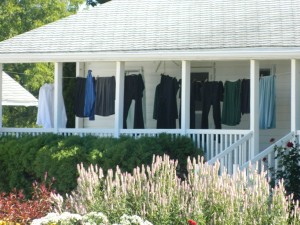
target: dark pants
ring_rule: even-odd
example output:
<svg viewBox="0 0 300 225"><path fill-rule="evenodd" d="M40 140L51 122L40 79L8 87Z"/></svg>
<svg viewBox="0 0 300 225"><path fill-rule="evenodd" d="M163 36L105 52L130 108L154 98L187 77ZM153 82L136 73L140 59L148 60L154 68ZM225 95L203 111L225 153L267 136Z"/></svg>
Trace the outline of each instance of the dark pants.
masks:
<svg viewBox="0 0 300 225"><path fill-rule="evenodd" d="M74 105L74 111L76 116L79 117L84 117L84 113L85 95L85 90L86 78L80 77L76 77L76 90L74 98L75 98Z"/></svg>
<svg viewBox="0 0 300 225"><path fill-rule="evenodd" d="M128 115L129 110L132 100L135 100L134 119L134 128L137 129L143 129L144 127L143 112L142 106L142 102L144 87L144 83L141 75L128 75L130 76L125 76L124 98L124 102L123 123L123 128L127 129L127 124L126 122Z"/></svg>
<svg viewBox="0 0 300 225"><path fill-rule="evenodd" d="M115 85L116 87L115 81L115 77L113 76L111 77L98 77L96 80L96 94L95 107L95 111L96 115L103 116L109 116L115 114Z"/></svg>
<svg viewBox="0 0 300 225"><path fill-rule="evenodd" d="M244 114L249 114L250 112L250 79L243 79L241 82L241 113Z"/></svg>
<svg viewBox="0 0 300 225"><path fill-rule="evenodd" d="M175 129L176 127L176 119L178 119L177 98L177 94L179 87L177 79L166 75L161 75L161 80L159 85L157 85L155 93L155 101L153 118L157 120L157 128L160 129Z"/></svg>
<svg viewBox="0 0 300 225"><path fill-rule="evenodd" d="M222 98L223 85L222 82L212 81L208 82L205 82L203 86L203 99L202 120L202 124L201 128L204 129L208 129L208 117L211 106L213 107L213 117L216 130L217 129L221 129L221 109L220 102Z"/></svg>

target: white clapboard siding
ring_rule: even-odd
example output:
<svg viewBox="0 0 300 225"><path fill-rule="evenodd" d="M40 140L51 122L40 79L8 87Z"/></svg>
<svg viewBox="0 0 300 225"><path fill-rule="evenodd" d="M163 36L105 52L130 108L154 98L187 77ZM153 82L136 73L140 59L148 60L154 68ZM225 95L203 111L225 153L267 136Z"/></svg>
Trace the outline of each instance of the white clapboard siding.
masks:
<svg viewBox="0 0 300 225"><path fill-rule="evenodd" d="M272 68L272 70L276 70L276 108L277 106L276 113L277 118L276 123L276 129L260 130L260 150L269 145L269 140L272 138L278 139L287 133L290 129L290 61L260 61L260 68ZM156 120L153 119L153 110L155 93L155 89L160 81L160 76L162 73L168 75L181 79L181 62L165 61L167 62L157 61L151 61L147 62L125 62L125 70L142 70L145 86L143 102L145 128L152 129L156 129ZM250 78L250 62L246 61L230 62L232 61L205 62L198 62L196 61L191 63L191 72L209 72L211 80L221 81L242 79L245 78ZM90 62L85 65L86 74L87 70L91 69L94 76L111 76L115 75L116 69L116 62ZM87 117L84 120L84 127L89 128L114 128L114 115L107 117L96 116L95 121L89 121ZM250 114L242 115L240 124L235 126L230 126L222 125L222 129L241 129L246 130L250 128ZM214 130L214 123L212 115L212 107L209 116L209 128ZM178 109L179 111L180 104L179 93L177 94L178 104ZM196 121L200 121L201 114L197 113ZM177 119L177 128L179 128L179 122ZM128 116L132 118L133 114Z"/></svg>

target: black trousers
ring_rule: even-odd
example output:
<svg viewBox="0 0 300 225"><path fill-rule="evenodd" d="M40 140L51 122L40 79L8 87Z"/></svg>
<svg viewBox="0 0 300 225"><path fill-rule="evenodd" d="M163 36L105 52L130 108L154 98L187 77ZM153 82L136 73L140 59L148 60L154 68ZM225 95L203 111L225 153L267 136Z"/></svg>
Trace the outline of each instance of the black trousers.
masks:
<svg viewBox="0 0 300 225"><path fill-rule="evenodd" d="M134 119L134 123L133 127L136 129L143 129L144 127L143 111L142 106L142 101L144 88L145 88L143 80L141 75L137 75L133 75L125 76L124 93L124 101L123 122L123 128L127 129L127 125L126 121L128 116L129 109L133 99L134 101L135 99Z"/></svg>
<svg viewBox="0 0 300 225"><path fill-rule="evenodd" d="M250 79L243 79L241 82L241 113L244 114L250 113Z"/></svg>
<svg viewBox="0 0 300 225"><path fill-rule="evenodd" d="M74 111L76 116L79 117L84 117L84 113L85 95L85 90L86 78L82 77L76 77L76 90L74 98L75 98L74 105Z"/></svg>
<svg viewBox="0 0 300 225"><path fill-rule="evenodd" d="M217 129L221 129L221 108L220 103L222 99L223 91L223 82L211 81L209 82L205 82L203 85L203 100L202 119L202 123L201 128L204 129L208 129L208 117L211 106L213 107L213 117L216 130Z"/></svg>
<svg viewBox="0 0 300 225"><path fill-rule="evenodd" d="M160 129L175 129L176 127L176 119L178 119L177 98L177 94L179 87L179 85L177 79L166 75L161 75L161 79L160 84L157 85L155 93L154 111L153 118L157 120L157 128Z"/></svg>
<svg viewBox="0 0 300 225"><path fill-rule="evenodd" d="M95 110L95 114L101 116L109 116L114 114L115 112L115 86L116 86L115 82L115 78L116 77L113 76L109 77L97 77L96 82L96 91Z"/></svg>

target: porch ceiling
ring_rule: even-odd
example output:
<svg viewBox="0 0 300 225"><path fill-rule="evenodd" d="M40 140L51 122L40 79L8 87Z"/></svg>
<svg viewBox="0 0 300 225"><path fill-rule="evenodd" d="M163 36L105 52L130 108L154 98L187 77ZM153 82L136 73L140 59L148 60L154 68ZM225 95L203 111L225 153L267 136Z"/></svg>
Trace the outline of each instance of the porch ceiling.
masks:
<svg viewBox="0 0 300 225"><path fill-rule="evenodd" d="M285 58L300 58L300 37L300 0L283 1L267 0L243 1L221 0L136 0L113 0L102 5L89 9L7 40L0 43L0 62L28 62L51 61L82 61L105 60L149 60L157 59L161 60L190 59L219 59L279 58L280 54Z"/></svg>

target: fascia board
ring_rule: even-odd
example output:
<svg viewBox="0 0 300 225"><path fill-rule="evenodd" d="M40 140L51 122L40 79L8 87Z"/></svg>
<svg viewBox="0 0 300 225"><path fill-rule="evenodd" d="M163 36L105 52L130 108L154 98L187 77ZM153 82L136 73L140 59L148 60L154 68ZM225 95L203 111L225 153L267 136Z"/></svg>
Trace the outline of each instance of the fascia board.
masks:
<svg viewBox="0 0 300 225"><path fill-rule="evenodd" d="M268 49L226 49L214 50L188 51L159 51L113 52L88 52L78 53L80 52L72 53L22 53L0 54L0 63L27 63L50 62L79 62L102 61L160 61L179 60L202 61L230 61L249 60L253 59L260 60L269 60L300 59L300 48L290 48L274 49L270 48Z"/></svg>

